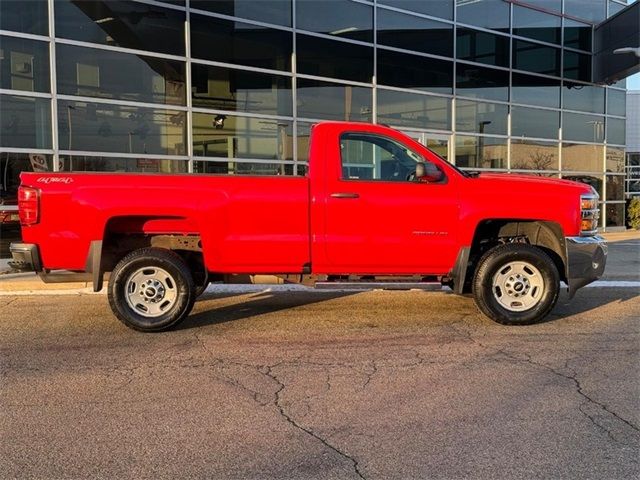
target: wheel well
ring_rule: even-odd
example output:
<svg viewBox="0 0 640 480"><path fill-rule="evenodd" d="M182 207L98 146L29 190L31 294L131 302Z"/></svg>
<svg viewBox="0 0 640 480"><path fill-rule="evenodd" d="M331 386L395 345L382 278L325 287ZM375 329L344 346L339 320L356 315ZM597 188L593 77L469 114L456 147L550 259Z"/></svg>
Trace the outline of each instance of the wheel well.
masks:
<svg viewBox="0 0 640 480"><path fill-rule="evenodd" d="M557 267L561 280L566 281L566 249L564 237L561 226L553 222L512 219L499 219L495 220L485 220L479 223L474 234L473 240L470 250L464 293L471 291L467 287L473 277L478 261L486 251L500 244L513 243L527 243L542 249L551 257Z"/></svg>

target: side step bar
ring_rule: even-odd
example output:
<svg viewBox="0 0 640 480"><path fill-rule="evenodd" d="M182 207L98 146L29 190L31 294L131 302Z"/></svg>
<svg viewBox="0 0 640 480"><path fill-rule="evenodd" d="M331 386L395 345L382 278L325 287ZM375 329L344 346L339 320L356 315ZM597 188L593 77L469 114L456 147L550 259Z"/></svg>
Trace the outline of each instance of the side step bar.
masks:
<svg viewBox="0 0 640 480"><path fill-rule="evenodd" d="M440 291L443 285L439 282L368 282L330 281L328 282L315 282L315 289L334 289L357 290L370 290L374 289L393 290L407 290L416 289L428 291Z"/></svg>

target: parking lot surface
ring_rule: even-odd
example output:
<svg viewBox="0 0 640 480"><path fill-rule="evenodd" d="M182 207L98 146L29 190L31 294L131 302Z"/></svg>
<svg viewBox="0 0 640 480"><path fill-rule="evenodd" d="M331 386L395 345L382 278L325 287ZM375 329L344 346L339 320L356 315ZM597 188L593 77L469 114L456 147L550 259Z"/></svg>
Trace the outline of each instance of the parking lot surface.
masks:
<svg viewBox="0 0 640 480"><path fill-rule="evenodd" d="M479 314L471 299L444 292L333 292L279 291L209 293L197 304L191 316L176 331L145 335L124 328L111 315L104 295L0 296L0 478L339 478L396 479L429 478L638 478L640 474L640 291L636 286L639 242L631 240L613 246L608 275L600 286L580 290L571 302L564 293L546 323L524 327L501 327Z"/></svg>

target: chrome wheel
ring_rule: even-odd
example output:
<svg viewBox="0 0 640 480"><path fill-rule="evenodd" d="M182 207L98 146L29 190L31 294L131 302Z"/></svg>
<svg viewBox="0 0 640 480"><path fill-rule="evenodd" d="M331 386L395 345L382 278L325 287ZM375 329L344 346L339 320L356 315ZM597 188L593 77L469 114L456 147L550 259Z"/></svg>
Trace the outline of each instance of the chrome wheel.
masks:
<svg viewBox="0 0 640 480"><path fill-rule="evenodd" d="M534 308L542 299L545 287L544 280L539 270L529 262L521 261L514 261L506 264L497 271L493 277L492 282L492 288L493 296L500 305L506 309L513 312L522 312Z"/></svg>
<svg viewBox="0 0 640 480"><path fill-rule="evenodd" d="M178 294L176 282L170 274L164 269L157 267L145 267L137 270L129 276L126 282L125 293L126 301L130 308L138 314L145 317L158 317L169 311L176 302Z"/></svg>

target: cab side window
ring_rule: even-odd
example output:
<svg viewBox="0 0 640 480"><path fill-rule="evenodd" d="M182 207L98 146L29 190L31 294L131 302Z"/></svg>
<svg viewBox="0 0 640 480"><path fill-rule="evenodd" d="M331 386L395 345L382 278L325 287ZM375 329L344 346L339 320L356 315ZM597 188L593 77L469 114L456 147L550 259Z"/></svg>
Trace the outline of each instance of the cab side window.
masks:
<svg viewBox="0 0 640 480"><path fill-rule="evenodd" d="M346 180L379 180L404 182L410 180L415 171L417 162L425 162L424 158L395 140L373 134L361 133L345 133L340 138L340 145L342 168L342 178Z"/></svg>

